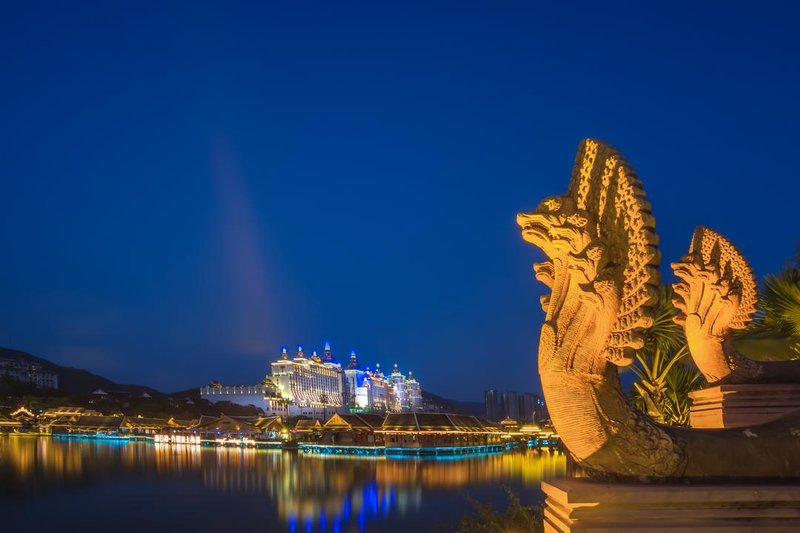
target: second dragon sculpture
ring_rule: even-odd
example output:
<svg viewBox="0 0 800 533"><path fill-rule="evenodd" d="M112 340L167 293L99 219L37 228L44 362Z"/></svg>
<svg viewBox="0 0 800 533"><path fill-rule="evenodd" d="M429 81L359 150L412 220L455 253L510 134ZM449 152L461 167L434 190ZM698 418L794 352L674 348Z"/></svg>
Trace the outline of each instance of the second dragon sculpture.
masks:
<svg viewBox="0 0 800 533"><path fill-rule="evenodd" d="M534 212L517 215L524 239L542 249L548 260L534 266L535 276L552 290L541 302L546 315L539 340L539 373L553 424L572 456L589 472L602 477L641 477L670 479L684 477L800 477L800 413L752 429L694 430L659 425L633 407L620 389L617 367L631 364L635 351L643 345L643 333L651 324L659 280L658 265L660 258L654 218L640 181L620 153L600 141L588 139L580 144L567 194L543 200ZM748 281L741 263L729 263L733 270L717 269L719 279L698 272L711 268L712 254L703 250L720 250L727 241L709 245L703 236L696 238L693 254L675 267L684 284L676 288L686 323L693 323L705 334L696 336L710 350L709 363L723 380L726 364L732 374L757 371L725 349L728 331L745 323L752 311L752 292L742 292ZM715 294L736 300L734 307L719 307L728 314L694 316L693 310L706 308L706 302L696 306L694 286L711 283L727 284Z"/></svg>
<svg viewBox="0 0 800 533"><path fill-rule="evenodd" d="M756 310L757 291L755 278L747 262L737 248L721 235L706 227L698 227L695 231L688 254L672 265L673 270L680 281L673 285L675 293L674 305L679 311L675 321L683 325L692 357L708 382L713 385L721 384L760 383L800 383L800 361L754 361L738 353L733 345L733 331L747 326Z"/></svg>

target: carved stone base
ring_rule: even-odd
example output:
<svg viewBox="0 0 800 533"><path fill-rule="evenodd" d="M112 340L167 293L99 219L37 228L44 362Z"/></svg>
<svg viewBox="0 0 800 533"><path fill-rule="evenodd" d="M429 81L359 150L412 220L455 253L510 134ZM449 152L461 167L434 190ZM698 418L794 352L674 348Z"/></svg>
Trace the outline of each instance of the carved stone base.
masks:
<svg viewBox="0 0 800 533"><path fill-rule="evenodd" d="M800 485L748 484L692 484L654 485L610 484L574 479L542 482L542 488L547 497L544 518L545 532L557 533L639 531L656 532L690 531L715 532L779 532L800 531Z"/></svg>
<svg viewBox="0 0 800 533"><path fill-rule="evenodd" d="M690 393L693 403L690 413L690 423L693 428L722 428L749 427L773 420L790 411L800 409L800 384L744 384L742 385L724 385L711 387Z"/></svg>

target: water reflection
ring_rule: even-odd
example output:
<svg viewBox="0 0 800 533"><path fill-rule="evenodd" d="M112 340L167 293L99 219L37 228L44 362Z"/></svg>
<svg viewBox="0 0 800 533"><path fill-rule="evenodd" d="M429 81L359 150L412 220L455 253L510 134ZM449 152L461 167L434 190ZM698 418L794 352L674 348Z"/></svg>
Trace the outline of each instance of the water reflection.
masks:
<svg viewBox="0 0 800 533"><path fill-rule="evenodd" d="M274 518L290 530L307 531L314 530L327 531L364 530L372 521L419 515L423 507L447 494L482 486L496 487L504 483L537 491L542 478L563 477L566 467L564 455L546 452L526 451L443 460L397 459L309 455L267 450L165 445L140 442L121 443L24 437L0 437L0 494L24 499L72 484L91 484L98 479L124 482L132 478L144 478L146 482L158 483L171 478L201 486L209 493L230 495L232 501L245 496L265 499ZM469 509L464 501L461 514Z"/></svg>

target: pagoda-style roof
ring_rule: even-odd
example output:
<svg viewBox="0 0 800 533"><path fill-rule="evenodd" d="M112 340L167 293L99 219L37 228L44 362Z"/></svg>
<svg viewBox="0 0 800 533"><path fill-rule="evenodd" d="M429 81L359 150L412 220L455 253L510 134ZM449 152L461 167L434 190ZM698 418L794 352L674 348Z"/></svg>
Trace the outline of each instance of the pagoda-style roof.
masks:
<svg viewBox="0 0 800 533"><path fill-rule="evenodd" d="M345 430L368 431L373 431L381 428L384 420L384 416L375 414L343 414L335 413L322 427L327 430Z"/></svg>
<svg viewBox="0 0 800 533"><path fill-rule="evenodd" d="M23 419L27 419L29 420L35 418L35 414L23 406L10 413L10 416L14 419L18 420Z"/></svg>
<svg viewBox="0 0 800 533"><path fill-rule="evenodd" d="M68 425L75 428L92 429L118 429L123 422L125 417L120 415L103 416L83 415L85 416L71 417L66 417L69 421Z"/></svg>
<svg viewBox="0 0 800 533"><path fill-rule="evenodd" d="M167 420L168 427L175 428L189 428L197 424L199 420L181 419L176 419L173 417Z"/></svg>
<svg viewBox="0 0 800 533"><path fill-rule="evenodd" d="M22 422L16 420L7 414L3 413L0 413L0 427L18 427L22 425Z"/></svg>
<svg viewBox="0 0 800 533"><path fill-rule="evenodd" d="M82 407L61 406L47 409L41 416L48 418L56 418L64 416L77 416L86 415L99 416L102 414L98 411Z"/></svg>
<svg viewBox="0 0 800 533"><path fill-rule="evenodd" d="M201 417L200 423L191 429L202 431L219 431L245 433L258 433L261 431L252 424L244 420L225 415L216 418L210 417ZM214 418L209 421L204 421L203 418Z"/></svg>
<svg viewBox="0 0 800 533"><path fill-rule="evenodd" d="M192 428L193 428L206 425L216 420L217 420L218 417L213 416L209 415L201 415L199 419L193 424Z"/></svg>
<svg viewBox="0 0 800 533"><path fill-rule="evenodd" d="M502 431L497 427L482 421L476 417L467 415L431 413L400 413L387 415L380 430L382 432L449 433L455 432L462 433L499 433Z"/></svg>
<svg viewBox="0 0 800 533"><path fill-rule="evenodd" d="M294 431L299 432L307 431L308 432L321 429L322 427L319 420L313 419L315 420L301 419L303 420L298 420L294 428Z"/></svg>
<svg viewBox="0 0 800 533"><path fill-rule="evenodd" d="M282 417L278 416L269 416L267 417L261 417L254 422L253 421L253 425L261 430L262 432L267 431L280 431L287 428L283 422Z"/></svg>
<svg viewBox="0 0 800 533"><path fill-rule="evenodd" d="M126 417L122 425L127 428L134 429L161 429L169 427L169 422L167 419L146 417Z"/></svg>

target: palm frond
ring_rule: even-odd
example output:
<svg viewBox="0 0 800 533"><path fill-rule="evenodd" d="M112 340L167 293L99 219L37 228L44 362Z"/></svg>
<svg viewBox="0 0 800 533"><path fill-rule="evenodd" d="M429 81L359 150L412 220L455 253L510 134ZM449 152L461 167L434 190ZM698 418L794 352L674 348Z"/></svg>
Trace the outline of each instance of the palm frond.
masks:
<svg viewBox="0 0 800 533"><path fill-rule="evenodd" d="M765 276L760 295L757 313L748 328L736 335L736 341L748 355L755 358L772 360L785 359L795 359L800 357L800 269L797 265L776 275Z"/></svg>

